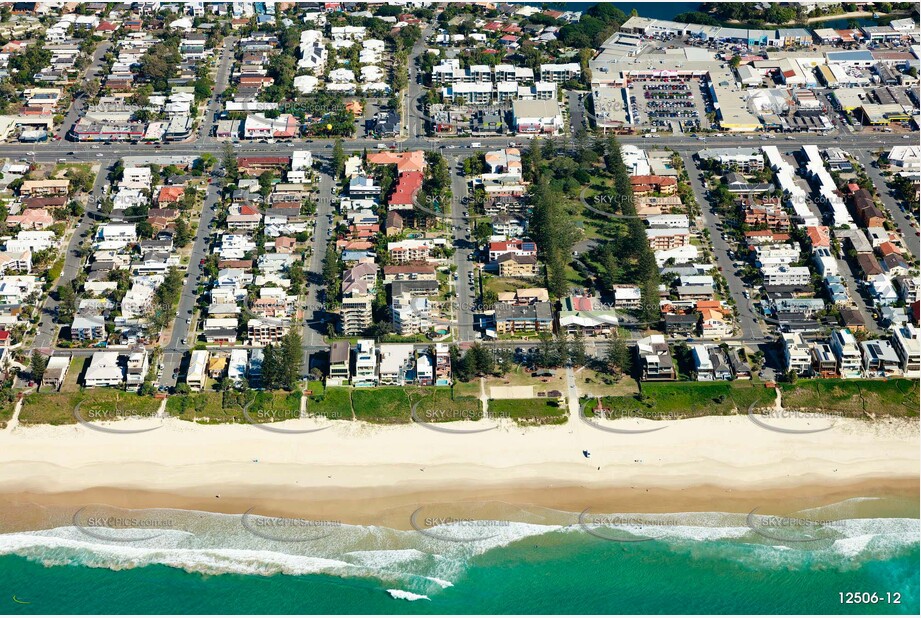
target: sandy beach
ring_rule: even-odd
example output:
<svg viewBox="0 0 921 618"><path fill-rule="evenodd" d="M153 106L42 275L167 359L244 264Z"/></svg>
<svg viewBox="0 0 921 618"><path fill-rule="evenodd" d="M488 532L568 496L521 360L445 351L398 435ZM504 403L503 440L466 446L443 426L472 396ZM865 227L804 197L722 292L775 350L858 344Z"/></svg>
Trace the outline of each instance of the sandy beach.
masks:
<svg viewBox="0 0 921 618"><path fill-rule="evenodd" d="M743 416L656 422L632 419L609 422L606 427L631 431L662 428L648 433L613 433L597 429L576 418L557 427L527 428L506 425L476 434L446 434L418 426L379 427L350 422L289 421L276 426L288 429L324 429L314 433L278 434L247 425L200 426L174 419L157 420L158 429L144 433L109 434L77 426L20 427L0 434L0 520L6 530L45 527L84 504L103 504L121 508L175 508L239 514L254 507L259 514L334 519L349 523L406 527L408 510L421 505L474 502L491 504L482 509L542 507L578 513L588 507L598 512L767 511L783 513L858 496L917 497L919 468L918 422L901 420L772 421L787 430L829 429L812 433L781 433L764 429ZM119 422L108 427L122 429L152 427L151 420ZM450 425L454 428L491 428L490 420Z"/></svg>

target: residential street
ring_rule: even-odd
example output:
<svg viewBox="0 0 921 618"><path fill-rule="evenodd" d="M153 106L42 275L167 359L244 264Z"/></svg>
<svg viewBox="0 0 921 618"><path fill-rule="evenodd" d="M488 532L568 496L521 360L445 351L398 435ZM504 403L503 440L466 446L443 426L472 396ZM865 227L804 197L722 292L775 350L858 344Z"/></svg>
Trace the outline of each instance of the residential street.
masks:
<svg viewBox="0 0 921 618"><path fill-rule="evenodd" d="M176 381L172 371L179 366L186 351L194 347L194 342L188 334L195 324L191 321L202 319L197 315L192 315L196 304L198 281L203 271L201 263L210 252L210 225L215 215L215 210L219 202L220 193L219 178L215 178L208 186L199 225L190 256L190 262L185 274L185 279L170 340L164 349L164 368L160 383L167 386L174 386Z"/></svg>
<svg viewBox="0 0 921 618"><path fill-rule="evenodd" d="M325 288L323 278L323 263L327 250L327 242L331 226L331 218L336 212L333 203L332 189L336 186L328 160L322 160L318 184L316 225L314 235L313 252L309 259L306 275L304 314L302 336L304 351L302 375L309 375L309 357L312 351L326 348L324 342L327 326L325 306Z"/></svg>
<svg viewBox="0 0 921 618"><path fill-rule="evenodd" d="M455 313L457 326L457 341L472 341L474 337L473 309L478 291L470 285L470 273L476 274L472 261L467 259L469 254L476 250L475 244L466 238L472 234L470 218L464 214L466 212L469 216L472 205L468 205L465 199L468 195L466 179L460 175L458 166L469 153L446 158L450 167L453 197L450 216L447 220L452 229L455 249L454 260L457 277L455 284L457 292ZM475 285L479 286L479 282L474 276Z"/></svg>
<svg viewBox="0 0 921 618"><path fill-rule="evenodd" d="M71 237L65 253L65 264L57 283L68 282L74 279L83 267L84 258L79 254L78 250L84 235L89 233L95 223L90 213L96 210L103 197L103 189L109 185L108 174L110 168L104 164L100 169L95 181L92 192L86 201L86 210ZM57 312L58 302L52 296L48 295L42 308L38 330L33 343L33 347L39 349L48 348L54 344L60 325L55 323ZM93 240L88 238L87 243Z"/></svg>
<svg viewBox="0 0 921 618"><path fill-rule="evenodd" d="M230 70L234 56L233 52L236 41L235 37L226 37L220 50L218 58L218 67L216 75L214 92L209 102L197 136L198 142L202 144L215 143L219 147L216 140L212 135L222 103L221 96L229 84ZM218 152L213 152L214 156L219 156Z"/></svg>
<svg viewBox="0 0 921 618"><path fill-rule="evenodd" d="M68 110L58 132L57 136L60 140L64 140L67 134L80 117L83 115L86 105L86 98L82 96L75 100ZM94 78L99 79L104 57L111 47L111 41L102 41L97 46L90 63L84 72L83 77L84 84Z"/></svg>
<svg viewBox="0 0 921 618"><path fill-rule="evenodd" d="M891 193L885 178L879 168L873 164L877 157L872 151L865 149L858 149L852 151L869 176L879 193L883 203L903 236L910 252L917 258L921 258L921 242L918 235L918 229L912 226L911 221L907 215L899 206L896 200Z"/></svg>
<svg viewBox="0 0 921 618"><path fill-rule="evenodd" d="M736 274L737 269L727 252L731 249L730 243L723 239L717 227L718 217L706 197L706 191L700 179L691 151L678 151L681 157L688 174L694 194L701 211L705 226L710 232L710 238L716 262L727 282L732 299L736 302L738 320L741 330L742 338L746 340L758 341L763 339L765 335L758 316L753 307L750 299L744 299L744 291L752 291Z"/></svg>

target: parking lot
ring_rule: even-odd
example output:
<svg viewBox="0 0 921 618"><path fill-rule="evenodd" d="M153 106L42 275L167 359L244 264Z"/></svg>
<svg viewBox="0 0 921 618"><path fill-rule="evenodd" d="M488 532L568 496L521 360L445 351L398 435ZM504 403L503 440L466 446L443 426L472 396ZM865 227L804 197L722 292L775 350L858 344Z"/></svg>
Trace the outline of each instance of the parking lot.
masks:
<svg viewBox="0 0 921 618"><path fill-rule="evenodd" d="M710 109L709 96L703 89L701 80L651 80L645 81L637 80L630 87L631 104L636 112L639 126L666 131L670 130L674 133L689 132L711 128L706 112Z"/></svg>

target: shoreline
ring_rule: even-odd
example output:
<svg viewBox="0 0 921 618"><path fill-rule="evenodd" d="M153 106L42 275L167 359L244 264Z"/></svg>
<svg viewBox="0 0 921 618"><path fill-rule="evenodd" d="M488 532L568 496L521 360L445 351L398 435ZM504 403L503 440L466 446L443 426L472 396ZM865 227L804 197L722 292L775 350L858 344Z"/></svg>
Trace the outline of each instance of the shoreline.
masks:
<svg viewBox="0 0 921 618"><path fill-rule="evenodd" d="M406 528L410 512L421 505L472 505L484 516L504 510L525 513L536 508L568 512L749 512L756 508L783 514L857 497L913 498L917 510L919 471L918 420L868 421L842 418L820 432L813 420L786 419L783 426L813 433L788 434L765 430L744 416L698 418L666 422L626 419L611 422L609 427L647 433L607 433L572 418L564 425L527 429L504 423L498 429L469 435L445 434L417 426L381 427L355 423L326 425L308 419L283 422L281 427L302 429L327 427L321 432L297 435L272 433L249 425L203 426L168 418L159 431L116 436L81 427L23 427L0 435L0 520L22 531L41 521L67 522L78 507L102 503L121 509L168 508L238 514L253 508L258 515L323 519ZM120 421L111 427L137 428L150 421ZM490 421L456 424L457 428L491 427Z"/></svg>
<svg viewBox="0 0 921 618"><path fill-rule="evenodd" d="M416 488L410 491L381 491L373 488L340 490L304 489L279 498L264 488L242 487L220 495L220 499L207 493L207 487L176 494L133 489L99 487L60 493L18 492L0 494L0 533L35 531L74 525L86 516L79 512L123 516L174 510L212 514L241 515L249 511L258 516L319 521L334 521L345 525L378 526L399 530L411 530L414 511L434 516L547 524L576 524L580 512L596 514L641 513L647 514L726 513L790 516L801 511L843 504L850 500L873 498L873 504L841 506L840 520L867 516L918 518L918 479L869 479L837 485L815 484L804 478L800 484L766 489L744 490L706 485L681 488L542 486L483 486L454 489Z"/></svg>

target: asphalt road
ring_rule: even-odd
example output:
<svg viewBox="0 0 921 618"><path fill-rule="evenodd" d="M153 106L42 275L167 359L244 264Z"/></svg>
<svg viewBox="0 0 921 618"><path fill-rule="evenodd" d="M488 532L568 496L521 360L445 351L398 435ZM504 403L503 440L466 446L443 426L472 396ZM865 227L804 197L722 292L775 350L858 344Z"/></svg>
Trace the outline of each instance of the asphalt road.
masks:
<svg viewBox="0 0 921 618"><path fill-rule="evenodd" d="M86 205L86 212L77 225L71 237L65 252L65 264L57 284L72 281L83 267L84 259L79 255L78 250L84 235L89 233L94 223L88 212L96 209L102 198L104 187L108 186L108 167L103 165L97 175L93 188ZM36 335L33 341L33 347L39 349L51 347L55 341L59 327L55 322L58 305L57 301L48 294L41 309L41 316Z"/></svg>
<svg viewBox="0 0 921 618"><path fill-rule="evenodd" d="M195 340L191 334L200 316L192 314L198 298L197 290L199 278L203 272L202 261L209 255L210 245L210 225L215 216L220 197L219 179L215 178L208 186L196 235L190 255L190 261L185 276L185 280L179 302L170 339L164 350L163 373L159 381L161 385L174 386L176 381L173 371L180 366L184 354L195 345Z"/></svg>
<svg viewBox="0 0 921 618"><path fill-rule="evenodd" d="M317 210L313 249L306 272L305 297L302 339L304 349L302 375L309 375L309 355L311 350L327 348L323 338L326 332L328 315L325 309L325 291L323 279L323 263L327 250L328 232L332 227L330 215L335 215L336 209L333 204L334 196L331 190L337 185L331 173L330 161L322 160L318 183Z"/></svg>
<svg viewBox="0 0 921 618"><path fill-rule="evenodd" d="M404 110L403 126L407 126L407 130L401 130L401 138L425 136L425 110L420 110L420 98L424 91L421 81L421 77L417 63L419 56L427 50L425 43L433 31L433 24L429 24L423 32L423 36L414 44L407 62L409 72L406 93L403 100Z"/></svg>
<svg viewBox="0 0 921 618"><path fill-rule="evenodd" d="M191 322L201 318L193 314L198 297L197 293L198 281L203 271L201 263L209 255L211 232L210 227L220 200L220 176L213 176L207 188L199 223L190 256L190 260L173 327L170 340L164 350L162 374L157 382L169 387L175 386L177 375L184 355L195 343L194 338L189 335L196 325ZM233 39L229 37L225 40L220 53L221 58L215 82L215 89L209 102L204 122L196 139L203 144L209 140L211 123L220 107L220 95L227 87L229 75L229 61L233 55L227 51L232 48ZM220 156L218 161L215 172L221 168Z"/></svg>
<svg viewBox="0 0 921 618"><path fill-rule="evenodd" d="M83 75L83 80L87 81L95 77L101 81L102 77L100 69L102 69L104 57L112 45L110 41L102 41L97 46L90 63ZM58 136L61 140L65 139L66 135L83 114L85 110L86 102L86 98L82 96L74 101L59 128Z"/></svg>
<svg viewBox="0 0 921 618"><path fill-rule="evenodd" d="M725 135L721 138L709 137L705 143L689 137L679 136L657 139L646 139L640 136L619 136L620 143L673 148L678 151L689 153L712 147L752 147L765 144L796 146L803 144L815 144L820 147L836 146L849 150L873 150L911 143L897 135L881 133L862 133L844 136L797 136L795 143L777 138L766 141L750 140L743 136ZM90 144L56 141L42 144L0 144L0 157L26 158L28 152L35 152L35 161L52 161L64 155L75 161L88 161L98 158L115 159L147 153L153 155L176 155L199 156L205 144L196 142L163 144L158 147L148 144L124 144L114 143L101 150L93 150ZM334 139L310 139L266 144L254 142L241 142L237 153L251 155L287 153L299 148L311 150L320 155L332 149ZM484 149L505 146L509 140L508 136L465 138L431 138L417 135L399 141L400 150L431 149L433 144L454 145L460 149L467 148L474 142L482 143ZM380 139L357 138L342 141L345 151L359 152L365 149L374 150ZM572 143L570 139L557 138L556 143L562 146ZM518 141L528 144L528 140L519 136Z"/></svg>
<svg viewBox="0 0 921 618"><path fill-rule="evenodd" d="M706 228L710 231L710 238L716 262L726 280L732 297L736 301L737 317L743 338L750 340L758 340L764 337L759 318L753 307L750 299L744 298L744 291L753 291L735 274L736 268L727 252L732 248L728 242L722 238L721 232L717 228L718 215L714 211L713 207L706 198L706 190L699 178L699 172L690 153L680 152L681 156L689 177L695 197L699 205Z"/></svg>
<svg viewBox="0 0 921 618"><path fill-rule="evenodd" d="M84 234L88 232L92 224L90 217L84 214L73 233L65 254L65 264L59 282L66 282L74 279L84 260L76 252ZM34 348L48 348L55 342L59 326L55 322L58 303L48 295L41 309L41 317L33 344ZM61 141L55 141L42 144L30 145L31 151L36 152L36 156L29 157L32 161L40 160L38 153L48 146L61 145L67 133L83 112L85 100L81 98L74 101L61 124L58 135ZM101 167L94 184L92 192L87 201L87 210L95 210L102 195L103 187L108 184L107 173L111 160L99 161ZM102 65L104 55L112 44L104 40L97 47L92 58L83 75L83 79L91 78ZM69 156L68 161L74 161ZM54 157L53 160L63 157Z"/></svg>
<svg viewBox="0 0 921 618"><path fill-rule="evenodd" d="M454 314L457 327L457 341L474 341L473 307L476 299L476 292L470 284L470 274L476 275L473 262L467 259L468 254L476 250L475 243L472 239L471 219L463 213L470 213L470 206L465 199L468 195L466 179L460 175L458 167L467 154L458 154L447 158L451 174L452 208L448 222L451 226L455 251L453 258L456 266L457 279L454 283L456 290L456 304ZM472 240L467 240L468 234Z"/></svg>
<svg viewBox="0 0 921 618"><path fill-rule="evenodd" d="M570 135L574 135L581 129L585 129L586 117L585 110L579 97L584 93L570 90L565 92L568 100L568 108L570 111Z"/></svg>
<svg viewBox="0 0 921 618"><path fill-rule="evenodd" d="M234 57L233 51L236 41L236 37L226 37L220 50L217 62L218 66L215 78L215 88L199 130L197 138L198 143L203 144L215 143L216 139L212 135L214 127L217 121L217 116L221 108L221 96L228 85L232 61Z"/></svg>

